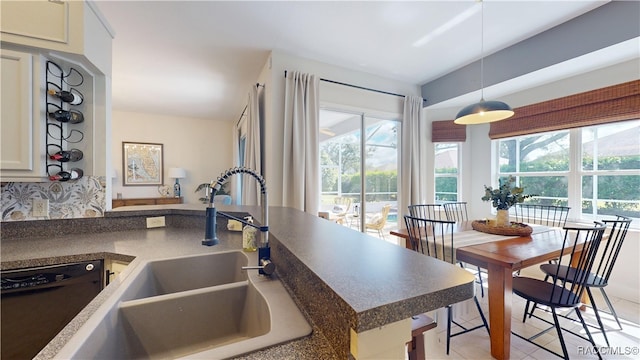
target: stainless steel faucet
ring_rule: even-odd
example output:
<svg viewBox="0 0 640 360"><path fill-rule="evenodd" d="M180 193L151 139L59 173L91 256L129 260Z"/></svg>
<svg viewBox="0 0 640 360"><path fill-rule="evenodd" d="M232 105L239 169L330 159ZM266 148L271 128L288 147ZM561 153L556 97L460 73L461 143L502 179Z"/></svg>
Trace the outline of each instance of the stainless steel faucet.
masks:
<svg viewBox="0 0 640 360"><path fill-rule="evenodd" d="M216 232L216 219L217 213L214 202L214 198L216 194L230 177L235 174L249 174L257 180L261 189L261 201L262 213L261 226L257 226L250 224L244 220L220 212L221 215L241 222L246 225L255 226L261 233L261 240L258 247L258 268L260 274L269 275L273 272L274 266L271 265L270 256L268 218L268 207L266 183L265 178L250 168L236 167L223 172L216 181L212 181L210 185L209 203L206 212L205 238L202 242L203 245L211 246L219 243Z"/></svg>

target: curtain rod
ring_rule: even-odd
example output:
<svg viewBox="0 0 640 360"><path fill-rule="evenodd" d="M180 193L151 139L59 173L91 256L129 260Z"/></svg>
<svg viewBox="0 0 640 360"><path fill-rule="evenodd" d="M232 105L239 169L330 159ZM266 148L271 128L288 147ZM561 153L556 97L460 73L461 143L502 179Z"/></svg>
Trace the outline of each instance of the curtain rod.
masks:
<svg viewBox="0 0 640 360"><path fill-rule="evenodd" d="M236 123L236 128L240 122L245 114L248 107L246 104L239 118ZM263 87L263 89L265 85L264 84L256 83L256 88Z"/></svg>
<svg viewBox="0 0 640 360"><path fill-rule="evenodd" d="M364 87L357 85L331 80L322 78L319 79L322 81L340 85L351 87L363 90L369 91L395 96L406 98L406 95L399 94L371 88ZM284 71L285 79L287 75L287 70ZM426 99L422 99L423 101L423 106L426 101Z"/></svg>

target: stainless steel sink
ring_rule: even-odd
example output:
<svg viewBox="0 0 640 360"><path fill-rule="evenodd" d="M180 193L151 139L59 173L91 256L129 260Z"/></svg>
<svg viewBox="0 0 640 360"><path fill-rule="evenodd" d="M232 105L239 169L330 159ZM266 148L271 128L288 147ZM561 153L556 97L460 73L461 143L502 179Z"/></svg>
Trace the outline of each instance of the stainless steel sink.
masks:
<svg viewBox="0 0 640 360"><path fill-rule="evenodd" d="M109 298L58 353L56 358L99 359L199 358L218 359L232 357L311 334L311 328L278 279L261 277L255 272L246 272L239 269L251 261L244 252L232 251L146 262L138 266L125 280L115 294Z"/></svg>

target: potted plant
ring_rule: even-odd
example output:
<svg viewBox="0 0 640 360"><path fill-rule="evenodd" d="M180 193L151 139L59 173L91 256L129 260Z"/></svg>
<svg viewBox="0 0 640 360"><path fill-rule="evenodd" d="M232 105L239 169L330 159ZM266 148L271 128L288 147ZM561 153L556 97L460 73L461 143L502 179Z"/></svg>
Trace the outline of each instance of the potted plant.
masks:
<svg viewBox="0 0 640 360"><path fill-rule="evenodd" d="M483 201L491 201L494 208L497 208L496 226L509 226L509 208L518 203L522 203L526 199L536 195L524 194L524 187L519 187L515 186L516 178L510 175L507 179L500 179L498 188L494 189L485 185L485 194L482 198Z"/></svg>
<svg viewBox="0 0 640 360"><path fill-rule="evenodd" d="M210 183L203 183L198 185L198 186L194 192L198 192L204 190L205 192L204 196L198 199L204 204L207 204L209 201L210 187ZM216 195L231 195L227 192L226 188L228 184L229 183L224 183L221 188L221 189L217 191Z"/></svg>

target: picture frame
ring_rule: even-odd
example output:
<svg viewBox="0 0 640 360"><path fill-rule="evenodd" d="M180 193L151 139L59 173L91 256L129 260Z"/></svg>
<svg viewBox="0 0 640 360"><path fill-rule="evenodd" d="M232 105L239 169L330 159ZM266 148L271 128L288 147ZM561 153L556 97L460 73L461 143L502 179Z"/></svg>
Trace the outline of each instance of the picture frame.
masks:
<svg viewBox="0 0 640 360"><path fill-rule="evenodd" d="M127 142L123 141L123 186L152 186L163 185L163 144L155 143L133 142Z"/></svg>

